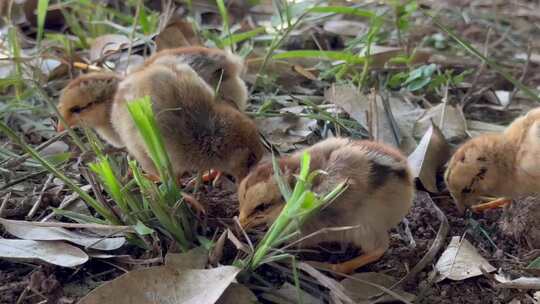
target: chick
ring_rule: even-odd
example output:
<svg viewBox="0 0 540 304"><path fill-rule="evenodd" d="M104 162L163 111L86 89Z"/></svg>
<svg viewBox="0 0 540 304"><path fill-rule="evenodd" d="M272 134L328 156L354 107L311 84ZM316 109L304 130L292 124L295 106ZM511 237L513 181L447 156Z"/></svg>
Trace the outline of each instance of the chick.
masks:
<svg viewBox="0 0 540 304"><path fill-rule="evenodd" d="M179 177L189 170L203 171L213 168L232 175L238 183L260 159L264 151L254 122L241 112L223 103L215 103L213 90L188 64L178 63L172 68L159 64L153 64L129 75L120 83L111 111L112 125L126 146L128 152L136 158L146 172L156 175L156 170L149 156L144 143L129 114L126 103L146 95L151 97L153 104L153 110L175 173Z"/></svg>
<svg viewBox="0 0 540 304"><path fill-rule="evenodd" d="M512 144L518 147L517 153L515 157L516 161L516 178L522 186L524 191L528 193L538 193L540 190L540 184L539 180L540 176L540 108L536 108L529 111L526 115L516 119L504 132L505 138Z"/></svg>
<svg viewBox="0 0 540 304"><path fill-rule="evenodd" d="M540 188L540 130L540 108L531 110L527 115L518 118L501 134L488 134L479 136L468 141L457 150L449 161L445 175L445 181L449 191L454 200L459 211L463 213L466 208L481 210L500 205L506 201L501 200L483 205L477 205L483 197L493 196L502 197L511 197L528 194L537 193Z"/></svg>
<svg viewBox="0 0 540 304"><path fill-rule="evenodd" d="M327 268L340 273L350 273L361 266L378 260L389 246L389 229L398 224L411 208L414 194L413 180L406 158L398 151L388 146L368 141L357 141L344 138L335 138L322 141L307 149L311 156L310 170L322 169L329 174L320 176L314 181L313 190L318 193L326 193L332 190L341 182L348 181L349 187L334 201L305 223L301 229L301 238L318 231L323 231L315 236L301 241L299 245L310 247L323 242L337 242L350 243L362 249L363 254L348 261L338 264L325 264ZM239 219L242 226L248 228L263 224L270 226L285 205L274 177L272 163L260 163L239 185ZM302 151L289 157L280 159L279 163L285 178L290 184L294 183L294 175L298 174ZM345 226L353 228L342 231L324 231L324 228Z"/></svg>
<svg viewBox="0 0 540 304"><path fill-rule="evenodd" d="M155 64L160 64L172 67L180 63L185 63L194 69L213 89L217 89L217 96L220 100L225 101L233 105L242 112L246 106L248 95L246 86L244 82L240 77L244 71L244 65L243 61L240 57L228 52L219 49L200 47L180 47L182 48L169 49L158 52L149 58L145 63L144 67Z"/></svg>
<svg viewBox="0 0 540 304"><path fill-rule="evenodd" d="M461 146L453 155L449 162L444 176L447 187L459 211L463 213L465 209L479 203L480 199L485 196L503 196L510 195L518 191L517 186L510 182L514 177L514 156L516 153L516 146L508 143L502 134L485 134L472 139Z"/></svg>
<svg viewBox="0 0 540 304"><path fill-rule="evenodd" d="M80 76L70 82L62 92L59 101L58 108L59 112L69 126L82 125L94 128L101 137L115 147L123 147L122 141L112 126L111 121L111 109L115 94L119 83L122 79L118 74L104 72L106 73L91 73ZM57 128L59 132L64 130L63 122L59 122Z"/></svg>

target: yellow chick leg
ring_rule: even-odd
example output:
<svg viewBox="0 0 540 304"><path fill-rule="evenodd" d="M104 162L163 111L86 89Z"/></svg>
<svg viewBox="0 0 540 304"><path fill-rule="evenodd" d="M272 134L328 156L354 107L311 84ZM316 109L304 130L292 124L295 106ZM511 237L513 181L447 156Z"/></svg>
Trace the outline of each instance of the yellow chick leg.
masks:
<svg viewBox="0 0 540 304"><path fill-rule="evenodd" d="M487 210L505 206L511 203L512 201L511 199L505 198L500 198L488 202L472 206L471 208L473 212L479 213L484 211Z"/></svg>
<svg viewBox="0 0 540 304"><path fill-rule="evenodd" d="M384 249L377 249L369 253L365 253L350 260L340 263L336 264L315 262L308 262L312 265L319 268L330 270L337 273L348 274L353 273L357 269L368 264L376 261L380 259L383 255L386 250Z"/></svg>

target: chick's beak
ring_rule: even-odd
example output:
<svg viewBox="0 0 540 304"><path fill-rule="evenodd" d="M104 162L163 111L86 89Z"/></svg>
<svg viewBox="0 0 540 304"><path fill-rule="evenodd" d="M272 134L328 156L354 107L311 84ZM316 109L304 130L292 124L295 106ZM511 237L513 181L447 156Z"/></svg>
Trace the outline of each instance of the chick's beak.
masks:
<svg viewBox="0 0 540 304"><path fill-rule="evenodd" d="M248 228L250 222L249 218L241 214L240 213L239 220L240 226L244 229Z"/></svg>
<svg viewBox="0 0 540 304"><path fill-rule="evenodd" d="M65 130L65 128L61 121L58 121L56 129L57 132L61 132Z"/></svg>

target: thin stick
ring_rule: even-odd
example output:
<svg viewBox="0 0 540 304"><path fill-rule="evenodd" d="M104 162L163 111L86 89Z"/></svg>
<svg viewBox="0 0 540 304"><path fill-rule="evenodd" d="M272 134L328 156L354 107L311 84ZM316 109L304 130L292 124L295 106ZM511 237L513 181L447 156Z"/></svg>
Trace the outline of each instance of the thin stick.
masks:
<svg viewBox="0 0 540 304"><path fill-rule="evenodd" d="M519 79L520 82L523 82L529 69L532 50L532 48L531 44L529 41L527 48L527 56L525 65L521 76ZM510 95L508 104L504 107L505 110L509 107L518 91L519 90L515 87L511 93Z"/></svg>
<svg viewBox="0 0 540 304"><path fill-rule="evenodd" d="M5 164L5 167L13 168L13 167L17 166L32 156L26 152L14 159L7 159L1 162L0 161L0 166ZM36 147L35 150L39 152L53 143L63 138L67 133L67 131L62 131L62 132L50 138L50 139Z"/></svg>
<svg viewBox="0 0 540 304"><path fill-rule="evenodd" d="M47 179L44 184L36 201L29 212L26 217L27 219L31 219L35 214L39 208L41 204L44 192L46 191L52 181L54 177L54 175L53 174L49 174Z"/></svg>
<svg viewBox="0 0 540 304"><path fill-rule="evenodd" d="M25 181L28 179L30 179L39 176L48 172L49 171L45 169L40 171L23 176L8 183L7 183L0 187L0 191L3 190L7 189L15 185Z"/></svg>

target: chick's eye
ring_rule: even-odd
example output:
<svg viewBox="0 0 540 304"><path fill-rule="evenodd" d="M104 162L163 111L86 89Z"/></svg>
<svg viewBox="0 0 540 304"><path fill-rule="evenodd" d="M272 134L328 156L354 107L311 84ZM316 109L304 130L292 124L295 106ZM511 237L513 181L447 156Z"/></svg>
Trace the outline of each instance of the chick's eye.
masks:
<svg viewBox="0 0 540 304"><path fill-rule="evenodd" d="M259 205L254 209L254 213L259 213L263 212L268 209L271 205L269 204L263 203Z"/></svg>
<svg viewBox="0 0 540 304"><path fill-rule="evenodd" d="M77 114L81 112L82 110L83 109L79 106L74 106L76 107L72 107L70 110L71 113L75 113Z"/></svg>

